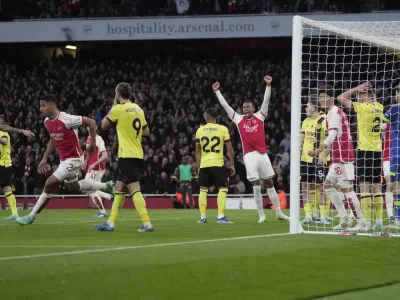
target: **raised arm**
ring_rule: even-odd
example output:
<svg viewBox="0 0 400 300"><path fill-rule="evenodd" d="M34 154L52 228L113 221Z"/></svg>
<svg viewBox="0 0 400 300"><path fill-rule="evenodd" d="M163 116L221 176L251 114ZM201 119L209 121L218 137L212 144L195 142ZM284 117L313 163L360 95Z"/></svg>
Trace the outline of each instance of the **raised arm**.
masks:
<svg viewBox="0 0 400 300"><path fill-rule="evenodd" d="M268 108L271 94L271 87L272 77L267 75L267 76L264 77L264 80L266 84L266 88L265 90L263 102L260 110L261 114L265 117L266 116L268 112Z"/></svg>
<svg viewBox="0 0 400 300"><path fill-rule="evenodd" d="M212 87L213 89L218 98L219 101L222 106L227 113L229 117L229 118L233 119L235 114L235 111L231 108L222 95L220 91L220 84L221 83L217 82L212 85Z"/></svg>
<svg viewBox="0 0 400 300"><path fill-rule="evenodd" d="M369 82L365 82L365 83L353 88L346 91L337 97L338 100L341 104L342 106L347 108L351 108L352 105L351 96L357 93L358 92L365 92L371 86Z"/></svg>

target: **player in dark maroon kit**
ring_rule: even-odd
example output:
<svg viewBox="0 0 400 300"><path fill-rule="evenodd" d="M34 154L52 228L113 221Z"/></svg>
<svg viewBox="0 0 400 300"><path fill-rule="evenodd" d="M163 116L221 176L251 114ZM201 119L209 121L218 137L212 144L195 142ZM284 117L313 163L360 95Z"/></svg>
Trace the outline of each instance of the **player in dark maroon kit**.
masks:
<svg viewBox="0 0 400 300"><path fill-rule="evenodd" d="M214 83L212 87L218 98L222 106L232 120L236 124L241 138L243 151L243 157L246 169L247 178L253 185L254 198L260 217L259 223L265 222L265 215L263 209L263 204L261 190L261 180L267 189L267 193L273 204L276 210L276 215L277 219L290 220L287 216L283 214L280 208L279 200L272 179L275 175L269 158L266 152L266 148L264 126L264 121L268 112L268 108L271 92L271 87L272 77L265 75L264 80L266 84L266 89L263 102L260 110L255 113L255 106L253 102L247 101L243 104L243 114L236 113L228 104L220 92L220 82Z"/></svg>
<svg viewBox="0 0 400 300"><path fill-rule="evenodd" d="M83 126L89 128L92 143L87 146L87 151L93 152L96 145L96 123L92 119L80 116L70 115L64 112L60 112L57 107L57 98L53 95L44 95L40 101L40 110L42 115L46 117L44 124L50 136L50 140L45 153L38 167L38 172L43 173L48 159L57 146L60 158L60 163L57 169L46 181L43 192L29 215L23 217L17 218L17 222L22 225L27 225L33 223L37 215L47 204L51 200L53 188L63 182L71 192L98 190L103 190L110 193L114 193L114 183L110 181L106 183L97 182L92 180L84 179L78 182L78 176L81 170L83 162L83 153L79 141L77 128Z"/></svg>

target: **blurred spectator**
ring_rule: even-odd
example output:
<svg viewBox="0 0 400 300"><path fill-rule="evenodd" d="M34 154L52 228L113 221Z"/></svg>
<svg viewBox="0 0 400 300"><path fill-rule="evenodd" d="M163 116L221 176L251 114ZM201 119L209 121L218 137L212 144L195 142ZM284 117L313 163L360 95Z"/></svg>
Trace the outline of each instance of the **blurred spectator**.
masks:
<svg viewBox="0 0 400 300"><path fill-rule="evenodd" d="M235 177L234 183L231 187L233 188L235 194L241 194L245 193L246 189L245 185L241 179L239 174L236 174Z"/></svg>

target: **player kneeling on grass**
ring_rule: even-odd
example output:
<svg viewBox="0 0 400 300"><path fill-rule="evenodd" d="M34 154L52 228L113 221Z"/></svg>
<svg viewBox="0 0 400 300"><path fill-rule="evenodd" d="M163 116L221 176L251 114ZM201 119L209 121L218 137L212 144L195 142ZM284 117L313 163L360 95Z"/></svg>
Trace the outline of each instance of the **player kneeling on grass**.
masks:
<svg viewBox="0 0 400 300"><path fill-rule="evenodd" d="M101 182L101 180L104 174L106 165L105 162L108 158L108 154L105 145L104 140L98 135L96 135L96 142L95 147L93 153L86 151L85 156L84 170L86 173L85 179ZM95 217L103 218L108 216L103 204L102 197L112 202L113 195L98 190L96 191L88 191L90 198L99 211ZM87 147L91 144L91 137L89 136L86 143Z"/></svg>
<svg viewBox="0 0 400 300"><path fill-rule="evenodd" d="M289 218L281 211L277 192L276 192L272 178L275 176L275 173L267 153L265 138L264 121L267 115L271 92L271 87L272 77L265 75L264 80L266 84L266 88L262 105L260 110L255 113L255 104L249 100L243 103L243 114L236 113L228 104L220 92L220 82L214 83L212 87L220 103L228 115L237 126L242 141L243 157L246 169L247 178L253 186L254 198L259 214L259 223L265 222L266 218L264 212L261 190L261 181L266 188L269 197L276 211L276 218L279 220L285 220L289 221Z"/></svg>
<svg viewBox="0 0 400 300"><path fill-rule="evenodd" d="M328 171L327 162L329 158L329 150L322 151L317 158L321 158L325 159L325 163L321 166L318 165L318 159L313 157L308 154L309 151L317 148L324 142L327 129L326 126L326 115L318 112L317 94L313 96L311 96L306 108L307 117L303 122L301 132L301 182L304 207L305 217L301 222L301 224L309 224L313 221L312 216L312 208L313 202L317 202L320 209L320 220L315 220L316 223L331 224L328 218L328 215L330 207L330 202L325 203L323 191L323 183ZM317 201L317 194L321 198ZM317 187L319 192L317 193Z"/></svg>
<svg viewBox="0 0 400 300"><path fill-rule="evenodd" d="M78 176L81 170L83 162L83 152L79 141L77 129L82 126L89 127L90 135L92 139L86 150L92 153L95 147L96 133L96 123L92 119L80 116L71 115L58 111L57 106L57 98L53 95L44 95L40 101L40 111L45 118L44 124L50 136L50 140L45 153L38 167L39 173L44 173L46 164L50 154L54 152L57 146L61 162L57 169L45 182L44 190L29 215L17 218L17 222L21 225L25 225L32 224L38 215L51 199L54 187L64 182L69 190L69 191L74 192L90 190L103 190L110 193L114 193L114 184L110 181L106 183L96 182L92 180L84 179L78 182Z"/></svg>
<svg viewBox="0 0 400 300"><path fill-rule="evenodd" d="M196 161L199 175L200 193L199 200L200 218L199 223L206 223L206 213L208 188L212 186L218 187L219 190L217 199L218 207L218 216L216 222L219 223L231 224L224 214L228 189L227 186L227 171L224 165L224 143L227 147L227 154L231 167L230 166L231 175L235 174L234 163L234 154L228 130L225 126L216 124L216 120L217 114L215 110L210 108L204 113L204 117L207 124L201 127L197 130L195 139L196 145Z"/></svg>
<svg viewBox="0 0 400 300"><path fill-rule="evenodd" d="M340 214L340 223L332 229L336 230L344 230L350 228L352 219L348 215L341 199L339 192L335 188L336 183L343 189L344 195L348 200L358 221L358 225L351 229L355 231L368 229L365 220L362 215L360 202L357 197L353 189L354 173L354 149L347 117L342 109L334 105L334 95L333 88L329 86L323 86L319 88L319 100L321 108L328 112L327 117L328 136L318 149L309 151L309 155L314 157L318 158L318 165L325 165L325 157L319 158L318 157L321 152L331 148L332 150L332 165L329 171L326 179L324 183L324 190L326 194L331 200Z"/></svg>

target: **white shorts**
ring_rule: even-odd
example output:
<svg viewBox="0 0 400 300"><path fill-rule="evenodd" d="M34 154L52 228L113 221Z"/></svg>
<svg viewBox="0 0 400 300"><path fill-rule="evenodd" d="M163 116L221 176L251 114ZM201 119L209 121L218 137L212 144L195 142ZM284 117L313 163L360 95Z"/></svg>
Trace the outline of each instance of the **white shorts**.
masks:
<svg viewBox="0 0 400 300"><path fill-rule="evenodd" d="M273 169L269 158L267 154L262 154L257 151L253 151L244 155L243 159L246 167L247 179L250 181L261 179L261 180L266 179L273 177L275 173Z"/></svg>
<svg viewBox="0 0 400 300"><path fill-rule="evenodd" d="M83 157L81 158L76 158L66 159L65 161L61 161L57 169L52 175L54 175L59 181L68 183L77 181L80 172L83 164Z"/></svg>
<svg viewBox="0 0 400 300"><path fill-rule="evenodd" d="M326 180L328 180L334 184L339 184L341 188L348 188L352 186L351 182L355 180L354 169L354 164L352 163L333 163L330 168L328 174L326 178Z"/></svg>
<svg viewBox="0 0 400 300"><path fill-rule="evenodd" d="M89 172L88 171L85 177L85 179L87 179L92 180L97 182L101 182L101 180L105 172L104 170L93 170Z"/></svg>
<svg viewBox="0 0 400 300"><path fill-rule="evenodd" d="M390 161L384 161L383 164L383 171L384 177L390 176Z"/></svg>

